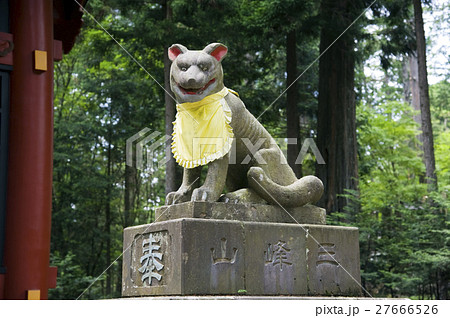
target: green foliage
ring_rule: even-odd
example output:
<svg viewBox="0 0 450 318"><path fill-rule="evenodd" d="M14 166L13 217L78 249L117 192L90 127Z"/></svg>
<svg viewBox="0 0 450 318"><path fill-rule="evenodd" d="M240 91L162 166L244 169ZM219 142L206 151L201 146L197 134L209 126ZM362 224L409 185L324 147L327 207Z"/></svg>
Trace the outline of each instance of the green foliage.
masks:
<svg viewBox="0 0 450 318"><path fill-rule="evenodd" d="M450 181L450 120L449 122L450 114L450 81L444 80L430 87L430 95L431 111L433 123L433 129L435 140L436 173L437 173L439 189L449 192L450 188L449 179Z"/></svg>
<svg viewBox="0 0 450 318"><path fill-rule="evenodd" d="M64 258L60 257L58 252L53 254L50 261L53 266L58 266L57 288L49 290L49 299L60 300L64 299L69 300L77 299L94 281L95 278L85 275L85 273L79 264L74 260L75 256L71 251ZM97 285L88 289L81 299L96 299L101 297L100 291Z"/></svg>
<svg viewBox="0 0 450 318"><path fill-rule="evenodd" d="M120 255L122 248L122 230L124 226L152 221L154 208L164 195L163 185L153 180L163 180L163 171L158 169L152 173L147 170L137 174L135 179L136 187L134 205L135 212L131 220L126 220L123 213L124 179L126 156L126 140L145 127L155 131L164 131L164 115L163 96L158 85L139 67L91 20L87 20L75 48L55 67L55 121L54 178L52 244L51 249L57 263L61 258L62 266L71 265L80 276L96 277ZM89 297L120 297L121 265L119 260L97 282ZM96 16L103 16L102 25L106 28L114 27L123 32L127 20L114 15L114 11L97 1L91 1L91 12ZM142 56L135 55L148 68L163 82L163 66L154 50L142 49ZM71 298L78 288L67 286L71 291L70 295L51 294L55 297ZM144 62L143 55L147 57L152 63ZM61 280L68 284L70 276Z"/></svg>
<svg viewBox="0 0 450 318"><path fill-rule="evenodd" d="M436 158L439 180L439 192L428 193L425 184L420 183L420 177L424 169L416 137L418 133L418 126L413 119L413 112L411 106L401 102L400 93L393 87L384 86L378 93L382 97L375 97L371 103L360 103L357 110L360 179L359 180L360 191L348 192L345 196L353 202L342 212L329 218L333 223L342 225L350 223L360 228L360 249L363 287L374 296L430 298L437 297L440 282L448 281L448 273L450 269L449 246L448 212L450 205L448 198L449 191L448 164L450 157L447 126L439 123L449 104L444 102L447 91L441 88L446 83L440 83L430 89L435 93L431 108L436 108L436 101L440 101L442 111L433 111L436 137ZM362 100L368 101L363 95Z"/></svg>
<svg viewBox="0 0 450 318"><path fill-rule="evenodd" d="M416 49L414 25L413 21L414 15L412 1L402 0L385 0L375 2L372 8L372 17L371 22L376 31L372 35L374 41L372 41L372 47L379 49L379 56L382 67L386 70L390 68L395 60L395 58L412 52Z"/></svg>
<svg viewBox="0 0 450 318"><path fill-rule="evenodd" d="M450 180L450 131L445 131L440 134L436 139L435 146L435 153L437 165L437 174L439 185L440 190L450 191L450 185L448 180Z"/></svg>

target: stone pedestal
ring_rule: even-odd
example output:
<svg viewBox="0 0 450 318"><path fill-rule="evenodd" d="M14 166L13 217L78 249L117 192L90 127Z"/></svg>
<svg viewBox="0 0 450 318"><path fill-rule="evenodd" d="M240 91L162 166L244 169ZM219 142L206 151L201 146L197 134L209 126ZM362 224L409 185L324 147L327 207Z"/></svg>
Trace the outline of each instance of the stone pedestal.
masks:
<svg viewBox="0 0 450 318"><path fill-rule="evenodd" d="M124 231L123 284L122 295L126 297L161 295L326 295L357 296L361 295L360 284L358 228L304 224L291 224L191 218L181 218L128 228Z"/></svg>
<svg viewBox="0 0 450 318"><path fill-rule="evenodd" d="M192 218L215 219L245 221L262 222L289 223L312 224L326 224L326 210L313 205L307 205L300 207L286 209L276 206L265 204L235 204L219 202L187 202L185 203L168 206L163 206L156 209L155 218L156 222L182 218Z"/></svg>

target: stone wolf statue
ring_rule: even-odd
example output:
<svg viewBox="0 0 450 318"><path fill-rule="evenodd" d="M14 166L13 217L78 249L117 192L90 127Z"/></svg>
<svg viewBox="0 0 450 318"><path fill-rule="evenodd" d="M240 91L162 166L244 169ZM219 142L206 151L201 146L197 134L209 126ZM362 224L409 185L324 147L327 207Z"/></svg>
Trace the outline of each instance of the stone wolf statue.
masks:
<svg viewBox="0 0 450 318"><path fill-rule="evenodd" d="M177 162L184 167L184 172L182 184L178 191L167 194L166 205L190 201L221 201L237 203L267 203L288 208L299 207L319 200L323 192L323 183L315 176L308 176L298 179L287 163L282 152L268 132L247 109L237 93L224 87L221 61L227 53L227 47L219 43L208 44L203 50L188 50L184 45L174 44L169 49L168 54L171 61L170 84L178 104L173 136L172 151ZM200 187L200 173L203 165L209 165L204 183ZM226 187L227 193L222 195Z"/></svg>

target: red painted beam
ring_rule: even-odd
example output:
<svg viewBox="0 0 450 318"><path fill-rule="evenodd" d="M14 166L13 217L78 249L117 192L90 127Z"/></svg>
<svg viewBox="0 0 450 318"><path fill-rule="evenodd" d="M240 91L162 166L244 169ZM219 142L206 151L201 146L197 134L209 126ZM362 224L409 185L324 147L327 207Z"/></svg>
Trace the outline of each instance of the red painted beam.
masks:
<svg viewBox="0 0 450 318"><path fill-rule="evenodd" d="M5 246L4 260L6 269L5 299L27 299L27 290L40 290L40 299L47 299L48 295L51 211L52 159L53 137L53 23L53 0L15 0L10 2L10 11L11 31L14 37L14 68L11 75L10 115L7 204ZM47 71L35 72L33 62L33 53L37 50L47 52Z"/></svg>
<svg viewBox="0 0 450 318"><path fill-rule="evenodd" d="M50 266L48 270L48 287L49 289L53 289L57 287L57 276L58 268L54 266Z"/></svg>
<svg viewBox="0 0 450 318"><path fill-rule="evenodd" d="M5 290L4 288L5 274L0 274L0 300L3 300L4 298L4 290Z"/></svg>

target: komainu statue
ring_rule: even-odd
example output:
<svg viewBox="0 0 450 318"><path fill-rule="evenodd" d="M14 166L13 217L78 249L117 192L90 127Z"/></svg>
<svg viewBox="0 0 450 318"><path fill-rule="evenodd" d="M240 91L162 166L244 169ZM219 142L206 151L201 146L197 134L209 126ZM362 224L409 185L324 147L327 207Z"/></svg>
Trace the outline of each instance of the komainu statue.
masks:
<svg viewBox="0 0 450 318"><path fill-rule="evenodd" d="M323 183L315 176L308 176L298 179L287 163L282 152L268 132L246 108L236 92L224 86L221 62L228 52L227 47L219 43L211 43L202 50L188 50L184 45L174 44L169 49L169 57L172 62L170 77L171 88L178 103L173 136L172 149L176 162L185 168L182 184L178 191L167 194L166 205L190 201L220 201L236 203L267 203L288 208L299 207L319 200L323 192ZM209 165L205 181L200 185L201 168L205 165ZM225 189L227 194L222 195Z"/></svg>

